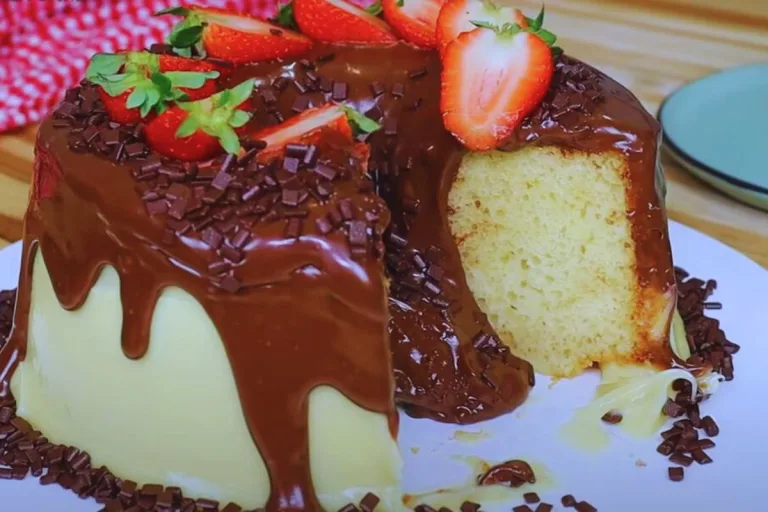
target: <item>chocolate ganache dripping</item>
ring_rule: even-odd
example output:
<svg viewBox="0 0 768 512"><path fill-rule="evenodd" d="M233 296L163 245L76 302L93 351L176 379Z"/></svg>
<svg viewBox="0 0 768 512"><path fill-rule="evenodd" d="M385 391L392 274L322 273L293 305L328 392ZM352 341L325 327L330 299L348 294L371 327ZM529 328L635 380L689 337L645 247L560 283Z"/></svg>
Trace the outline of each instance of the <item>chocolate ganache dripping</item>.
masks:
<svg viewBox="0 0 768 512"><path fill-rule="evenodd" d="M132 359L146 354L155 299L166 286L180 286L199 301L218 330L232 368L246 422L270 473L271 491L268 510L321 510L313 489L310 471L307 404L310 391L320 385L332 385L360 407L388 416L393 437L397 435L397 417L393 402L391 357L387 340L386 292L379 239L388 222L388 212L363 175L368 148L347 148L337 133L328 131L315 154L326 175L333 169L337 176L332 181L333 192L325 202L306 197L301 208L285 208L281 215L252 224L242 261L235 273L242 284L237 293L214 287L206 277L217 256L194 227L168 244L160 215L148 216L128 166L112 164L93 156L69 151L66 130L56 130L49 121L41 129L37 147L40 172L61 175L53 198L32 203L28 212L18 314L12 338L2 353L4 367L24 357L33 263L36 250L40 250L50 274L57 297L67 310L81 307L104 265L112 265L120 275L123 312L123 352ZM281 166L253 165L254 173L232 169L231 174L249 187L283 177ZM320 220L336 212L349 212L349 223L328 233ZM275 197L284 205L287 190L305 191L286 182L261 196L272 202ZM308 170L296 174L308 184L317 174ZM301 232L293 231L296 219L303 219Z"/></svg>
<svg viewBox="0 0 768 512"><path fill-rule="evenodd" d="M55 129L50 118L41 127L37 147L37 175L60 180L55 198L31 205L27 216L23 265L14 332L0 359L7 377L24 354L33 255L41 250L61 304L68 309L79 307L104 264L114 265L124 282L144 280L145 286L122 289L124 315L123 349L128 357L140 357L145 352L154 301L164 286L181 286L201 302L219 330L229 356L246 420L256 443L269 464L272 489L268 510L298 509L285 498L298 490L304 510L319 510L312 488L308 462L306 408L290 406L304 401L312 387L325 383L335 386L358 405L388 415L396 435L396 417L391 396L411 415L458 423L472 423L510 411L523 402L533 382L533 368L502 345L468 289L458 251L447 227L447 195L465 150L442 126L439 108L440 64L437 54L405 45L371 48L319 45L300 59L238 67L225 86L256 77L258 90L253 126L273 125L308 107L331 101L345 102L381 122L384 128L364 140L370 144L369 177L390 211L385 260L390 283L389 316L382 308L386 295L377 258L381 256L376 236L387 224L387 213L356 179L334 187L339 197L352 198L361 211L371 212L371 257L361 259L351 256L344 235L336 235L331 252L316 251L317 229L301 231L295 244L285 244L286 218L274 223L254 214L244 260L232 269L237 285L227 294L205 278L216 253L193 227L170 248L163 241L166 229L155 215L148 215L132 167L70 150L66 130ZM607 77L574 59L560 56L552 88L546 100L513 135L504 150L513 150L527 144L545 144L594 152L619 151L628 157L632 187L627 196L634 210L633 231L638 253L638 278L644 286L667 290L674 282L667 244L651 238L666 235L666 222L655 170L659 126L630 93ZM290 316L298 297L302 297L302 310L314 318L305 325ZM328 212L318 205L301 224L314 227ZM297 359L284 346L314 347ZM265 416L258 411L275 409L300 413ZM290 336L271 331L278 325L292 325ZM253 339L280 339L269 348ZM322 268L322 278L301 269ZM379 341L389 330L390 347ZM274 369L291 369L283 379ZM325 302L329 289L336 302Z"/></svg>
<svg viewBox="0 0 768 512"><path fill-rule="evenodd" d="M282 91L269 88L261 93L268 107L257 116L257 122L269 122L275 110L287 118L293 111L330 100L344 101L382 124L382 129L365 139L372 146L369 170L379 194L386 200L393 219L387 234L387 268L391 283L389 328L395 375L396 400L410 415L457 423L470 423L493 417L521 405L534 381L531 365L513 355L499 342L489 322L476 303L466 283L459 254L447 225L447 196L464 149L442 126L439 108L440 61L436 53L417 50L405 44L382 48L316 47L306 60L320 63L313 69L298 63L272 63L252 65L237 71L234 82L256 75L262 85L276 84ZM313 82L319 82L313 93Z"/></svg>

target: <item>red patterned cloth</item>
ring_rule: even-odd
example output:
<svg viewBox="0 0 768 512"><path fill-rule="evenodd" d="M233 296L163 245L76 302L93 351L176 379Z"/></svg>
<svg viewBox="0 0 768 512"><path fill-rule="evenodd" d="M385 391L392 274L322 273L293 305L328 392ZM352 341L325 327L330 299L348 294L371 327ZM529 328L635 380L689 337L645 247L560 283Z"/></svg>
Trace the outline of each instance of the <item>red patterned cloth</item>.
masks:
<svg viewBox="0 0 768 512"><path fill-rule="evenodd" d="M178 19L172 16L152 17L153 12L179 4L179 0L0 0L0 132L23 126L40 120L63 96L67 88L76 84L84 74L90 56L96 52L114 52L120 49L142 49L163 40ZM197 0L194 4L229 8L263 17L271 17L277 9L277 0Z"/></svg>

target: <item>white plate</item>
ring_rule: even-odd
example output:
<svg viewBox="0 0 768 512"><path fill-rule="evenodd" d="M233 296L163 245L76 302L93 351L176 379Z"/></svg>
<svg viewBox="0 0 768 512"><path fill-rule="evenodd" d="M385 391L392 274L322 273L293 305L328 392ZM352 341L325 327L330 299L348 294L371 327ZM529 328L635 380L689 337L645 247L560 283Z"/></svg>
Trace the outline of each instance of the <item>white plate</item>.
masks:
<svg viewBox="0 0 768 512"><path fill-rule="evenodd" d="M618 434L612 437L610 449L598 455L583 454L562 443L556 434L558 427L569 418L574 408L587 404L598 380L594 374L560 382L550 388L546 378L539 376L531 400L512 414L470 427L457 427L402 416L400 441L405 461L405 491L413 494L461 485L473 476L467 456L475 456L493 463L519 457L546 468L549 475L536 490L546 502L558 504L561 496L568 493L589 501L602 512L666 511L695 510L699 512L741 511L763 509L764 475L768 474L768 444L762 434L768 414L764 405L768 394L768 335L768 272L744 256L716 241L681 225L672 222L670 228L676 263L696 276L718 279L719 287L714 299L724 304L724 310L715 312L730 340L741 345L742 349L735 357L736 380L722 385L719 392L702 406L702 413L712 415L721 427L721 433L715 440L718 446L710 451L715 464L687 468L684 482L672 483L666 477L667 460L654 451L660 438L637 441ZM23 481L0 481L0 509L16 512L90 512L100 509L93 501L83 501L55 486L41 487L34 478ZM0 252L0 289L15 287L18 274L20 247L15 245ZM483 432L482 438L473 443L452 439L456 430ZM523 501L515 499L506 503L489 503L483 510L507 510Z"/></svg>

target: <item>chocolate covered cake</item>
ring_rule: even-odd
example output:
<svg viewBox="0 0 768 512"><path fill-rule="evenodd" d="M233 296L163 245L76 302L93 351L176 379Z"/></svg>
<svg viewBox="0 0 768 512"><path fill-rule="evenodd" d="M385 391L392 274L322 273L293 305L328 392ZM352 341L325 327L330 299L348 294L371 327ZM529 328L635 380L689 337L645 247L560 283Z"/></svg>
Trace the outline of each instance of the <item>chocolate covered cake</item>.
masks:
<svg viewBox="0 0 768 512"><path fill-rule="evenodd" d="M453 423L474 423L510 412L524 402L534 382L534 368L555 375L573 375L594 364L629 363L665 368L673 361L668 336L676 295L657 160L659 126L627 90L589 65L561 53L542 21L504 7L466 19L474 1L426 2L418 13L384 1L384 20L340 0L294 0L295 19L279 18L290 27L235 13L193 7L168 11L185 18L164 44L143 52L95 56L86 77L42 124L37 141L34 186L25 223L22 269L13 331L0 356L6 387L16 400L18 412L55 443L74 446L133 486L123 501L139 500L137 485L156 484L182 491L188 497L269 510L336 510L353 501L366 511L402 509L396 405L412 416ZM115 503L114 486L102 492L97 484L90 494Z"/></svg>

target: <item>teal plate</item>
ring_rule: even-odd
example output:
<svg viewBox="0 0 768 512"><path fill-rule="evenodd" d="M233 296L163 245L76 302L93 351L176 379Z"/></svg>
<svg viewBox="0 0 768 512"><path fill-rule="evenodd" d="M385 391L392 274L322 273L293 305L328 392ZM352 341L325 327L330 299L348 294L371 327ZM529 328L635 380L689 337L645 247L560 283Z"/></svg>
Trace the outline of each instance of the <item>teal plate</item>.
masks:
<svg viewBox="0 0 768 512"><path fill-rule="evenodd" d="M673 158L694 175L737 200L768 211L768 63L735 68L699 79L681 88L666 99L659 110L658 117L664 129L664 145Z"/></svg>

